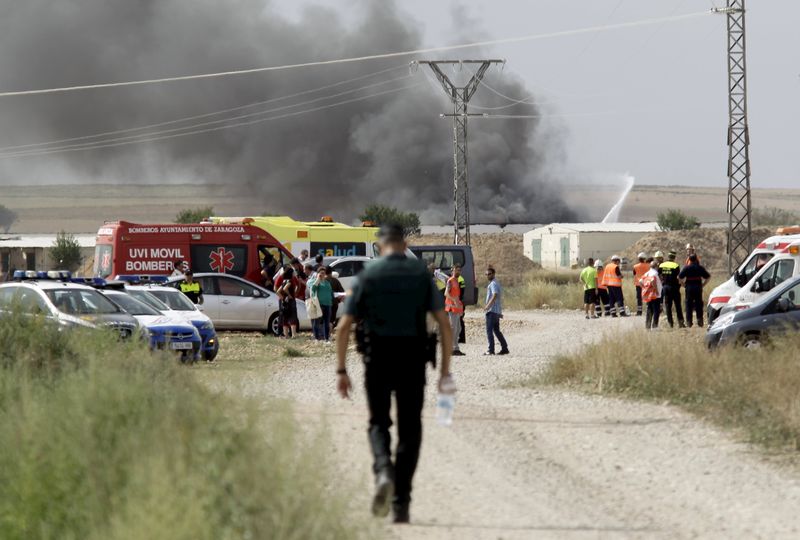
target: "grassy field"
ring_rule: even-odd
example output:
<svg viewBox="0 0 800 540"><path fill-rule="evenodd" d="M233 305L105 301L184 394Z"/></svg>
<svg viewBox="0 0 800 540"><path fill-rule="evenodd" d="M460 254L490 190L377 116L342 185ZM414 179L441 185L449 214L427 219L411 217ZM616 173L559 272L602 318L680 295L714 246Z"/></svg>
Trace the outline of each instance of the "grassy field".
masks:
<svg viewBox="0 0 800 540"><path fill-rule="evenodd" d="M141 343L120 343L110 335L77 331L62 332L37 320L5 317L0 325L0 472L0 538L11 539L86 538L92 539L351 538L368 529L346 517L347 497L339 490L332 494L324 441L295 431L288 406L276 402L267 414L251 403L216 394L197 381L197 370L180 367L172 357L150 354ZM242 363L271 361L262 349Z"/></svg>
<svg viewBox="0 0 800 540"><path fill-rule="evenodd" d="M557 358L544 375L527 383L531 385L550 384L567 385L588 391L675 404L724 426L742 430L750 441L772 448L800 449L800 365L797 352L800 347L800 335L758 350L726 349L713 353L705 349L700 332L664 332L648 333L642 330L608 338L583 350L579 354Z"/></svg>

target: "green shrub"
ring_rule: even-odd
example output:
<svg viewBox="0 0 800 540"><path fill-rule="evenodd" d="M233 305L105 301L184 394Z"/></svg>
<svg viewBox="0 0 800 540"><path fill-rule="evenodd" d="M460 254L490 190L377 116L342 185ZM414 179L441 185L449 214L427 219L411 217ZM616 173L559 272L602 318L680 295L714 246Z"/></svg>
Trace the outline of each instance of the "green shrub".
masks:
<svg viewBox="0 0 800 540"><path fill-rule="evenodd" d="M660 230L666 231L689 230L699 228L700 224L697 218L686 214L679 210L673 209L669 209L665 212L657 214L657 224Z"/></svg>
<svg viewBox="0 0 800 540"><path fill-rule="evenodd" d="M705 349L701 333L664 331L648 333L643 329L639 332L630 332L613 335L576 353L557 358L548 368L544 375L530 383L571 384L593 391L659 401L666 400L725 425L745 429L752 441L771 446L787 445L800 450L800 401L797 390L800 385L800 365L797 361L797 351L800 346L800 334L775 342L773 346L758 350L728 348L712 353Z"/></svg>
<svg viewBox="0 0 800 540"><path fill-rule="evenodd" d="M81 247L75 236L62 230L57 235L48 254L53 263L55 268L67 270L74 272L79 268L83 260L81 253Z"/></svg>
<svg viewBox="0 0 800 540"><path fill-rule="evenodd" d="M753 226L766 226L771 227L790 226L800 224L800 214L792 211L774 207L761 208L753 209L752 214L752 222Z"/></svg>
<svg viewBox="0 0 800 540"><path fill-rule="evenodd" d="M359 218L362 221L370 221L379 226L386 224L398 225L402 226L407 236L417 235L421 232L419 215L413 212L403 212L395 208L384 205L374 204L367 206Z"/></svg>
<svg viewBox="0 0 800 540"><path fill-rule="evenodd" d="M329 493L325 480L327 466L323 445L296 434L288 408L271 405L269 414L259 414L253 403L242 404L213 393L195 381L190 368L182 368L168 355L152 355L141 342L119 343L113 336L95 332L62 332L38 320L7 317L0 324L0 486L0 538L8 539L87 538L91 539L352 538L360 525L345 519L346 496Z"/></svg>
<svg viewBox="0 0 800 540"><path fill-rule="evenodd" d="M207 207L189 208L181 210L175 217L175 222L179 224L197 224L213 215L214 213L213 207L209 206Z"/></svg>

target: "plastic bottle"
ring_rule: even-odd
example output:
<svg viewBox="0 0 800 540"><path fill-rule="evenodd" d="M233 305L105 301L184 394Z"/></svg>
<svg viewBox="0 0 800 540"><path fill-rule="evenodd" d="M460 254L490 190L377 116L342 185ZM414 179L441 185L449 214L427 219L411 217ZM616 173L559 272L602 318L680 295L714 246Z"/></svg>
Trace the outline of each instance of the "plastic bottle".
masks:
<svg viewBox="0 0 800 540"><path fill-rule="evenodd" d="M447 377L443 381L439 392L437 396L436 419L438 424L442 426L451 426L453 421L453 415L455 403L455 396L456 388L452 377Z"/></svg>

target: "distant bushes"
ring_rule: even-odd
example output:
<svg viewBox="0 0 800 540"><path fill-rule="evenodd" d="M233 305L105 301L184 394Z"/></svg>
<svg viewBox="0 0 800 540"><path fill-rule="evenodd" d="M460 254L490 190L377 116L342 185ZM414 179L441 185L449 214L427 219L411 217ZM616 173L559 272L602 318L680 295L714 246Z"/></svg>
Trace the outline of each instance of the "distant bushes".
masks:
<svg viewBox="0 0 800 540"><path fill-rule="evenodd" d="M796 225L800 224L800 214L792 211L774 207L752 209L752 224L755 226L762 226L775 227Z"/></svg>
<svg viewBox="0 0 800 540"><path fill-rule="evenodd" d="M5 317L0 323L0 505L0 539L88 538L92 539L353 538L357 525L345 519L343 496L329 493L325 485L326 461L322 447L298 436L288 413L257 414L255 409L216 395L195 381L190 368L180 368L169 356L152 356L141 342L120 343L113 336L81 331L63 332L39 320Z"/></svg>
<svg viewBox="0 0 800 540"><path fill-rule="evenodd" d="M690 230L695 229L700 227L700 222L696 217L688 215L679 210L673 209L669 209L664 212L657 215L657 224L660 230L665 231Z"/></svg>
<svg viewBox="0 0 800 540"><path fill-rule="evenodd" d="M214 215L214 207L209 206L207 207L189 208L181 210L175 217L175 223L182 224L196 224Z"/></svg>

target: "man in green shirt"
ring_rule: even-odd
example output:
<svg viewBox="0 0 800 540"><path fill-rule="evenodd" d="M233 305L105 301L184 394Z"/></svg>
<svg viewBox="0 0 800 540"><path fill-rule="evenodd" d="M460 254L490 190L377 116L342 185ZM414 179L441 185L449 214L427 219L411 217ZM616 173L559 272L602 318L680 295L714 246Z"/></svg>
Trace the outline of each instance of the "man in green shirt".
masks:
<svg viewBox="0 0 800 540"><path fill-rule="evenodd" d="M590 257L587 261L587 265L580 273L579 281L583 284L584 290L584 306L586 319L594 319L598 318L595 313L595 305L597 302L597 270L594 265L594 259Z"/></svg>
<svg viewBox="0 0 800 540"><path fill-rule="evenodd" d="M426 379L426 364L435 353L435 338L431 339L427 323L427 314L432 313L438 325L441 338L441 353L439 391L450 392L456 391L449 370L453 346L451 330L444 308L444 302L423 262L405 255L406 246L403 227L383 225L380 232L381 257L365 267L359 275L345 304L344 313L337 328L337 390L343 398L349 398L352 387L346 368L346 358L352 323L358 323L358 349L364 357L366 394L369 410L369 440L373 455L373 470L376 478L372 509L374 515L381 517L388 515L390 502L393 508L395 523L408 523L412 480L418 461L422 435L422 412ZM399 441L392 461L390 429L392 422L390 413L392 393L395 397Z"/></svg>

